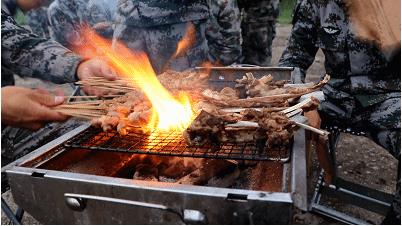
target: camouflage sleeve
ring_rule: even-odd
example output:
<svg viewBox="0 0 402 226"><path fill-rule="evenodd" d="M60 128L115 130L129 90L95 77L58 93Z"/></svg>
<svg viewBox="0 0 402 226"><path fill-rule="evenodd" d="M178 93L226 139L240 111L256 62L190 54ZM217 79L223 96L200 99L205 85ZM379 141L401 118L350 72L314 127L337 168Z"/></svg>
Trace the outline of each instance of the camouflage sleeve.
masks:
<svg viewBox="0 0 402 226"><path fill-rule="evenodd" d="M302 0L297 3L294 13L293 20L293 26L289 40L288 44L281 57L279 61L279 66L287 66L299 68L301 69L300 74L302 76L301 80L304 81L304 76L305 72L310 66L313 62L317 51L318 51L318 47L315 46L317 35L316 29L318 25L317 22L318 13L318 9L316 5L312 1L306 0Z"/></svg>
<svg viewBox="0 0 402 226"><path fill-rule="evenodd" d="M82 59L56 42L38 37L27 30L17 25L13 18L7 14L2 9L1 16L1 49L2 54L1 56L2 66L22 76L27 76L39 78L45 80L51 81L55 83L64 83L76 81L76 70Z"/></svg>
<svg viewBox="0 0 402 226"><path fill-rule="evenodd" d="M2 10L3 10L8 14L12 16L16 16L15 15L17 11L18 7L16 0L1 0L1 6Z"/></svg>
<svg viewBox="0 0 402 226"><path fill-rule="evenodd" d="M206 32L205 32L208 43L210 59L213 62L218 62L224 65L229 65L238 61L241 56L241 40L240 17L239 9L236 0L211 0L209 1L211 16L207 24Z"/></svg>
<svg viewBox="0 0 402 226"><path fill-rule="evenodd" d="M98 0L90 0L87 5L86 22L94 28L98 33L104 37L108 38L112 38L114 30L113 29L113 24L115 20L117 9L117 1L103 0L104 1ZM103 23L104 27L97 27L95 26Z"/></svg>

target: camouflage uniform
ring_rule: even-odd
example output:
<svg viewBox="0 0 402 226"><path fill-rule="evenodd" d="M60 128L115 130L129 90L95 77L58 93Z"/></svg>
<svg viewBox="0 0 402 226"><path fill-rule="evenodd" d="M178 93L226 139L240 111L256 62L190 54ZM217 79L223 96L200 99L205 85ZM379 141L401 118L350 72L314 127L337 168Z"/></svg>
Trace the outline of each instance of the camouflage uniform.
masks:
<svg viewBox="0 0 402 226"><path fill-rule="evenodd" d="M17 25L13 18L2 9L1 16L1 50L2 72L4 70L9 72L11 71L22 76L36 77L41 79L51 81L55 83L62 83L73 82L77 80L76 73L76 69L78 65L82 60L81 58L62 46L58 43L53 41L41 38L33 34L29 31ZM11 73L2 73L2 86L10 85L14 85L14 79Z"/></svg>
<svg viewBox="0 0 402 226"><path fill-rule="evenodd" d="M5 11L8 14L12 16L15 16L17 12L18 8L18 6L16 0L2 0L1 3L1 9Z"/></svg>
<svg viewBox="0 0 402 226"><path fill-rule="evenodd" d="M393 63L379 50L375 44L359 41L352 32L345 10L345 7L341 0L317 0L311 1L303 0L298 3L295 9L292 32L288 45L280 60L280 66L292 66L297 68L294 80L304 81L305 72L312 63L319 48L324 52L326 72L332 77L323 90L327 100L321 104L321 114L324 121L328 121L332 124L343 126L366 132L371 139L387 150L400 161L400 116L401 112L400 91L400 62ZM400 176L399 174L398 197L394 204L400 221Z"/></svg>
<svg viewBox="0 0 402 226"><path fill-rule="evenodd" d="M187 68L196 66L208 60L208 50L205 39L205 25L209 15L209 11L207 3L203 0L192 0L186 1L178 0L160 1L144 0L140 1L130 0L120 0L118 4L117 23L114 34L114 40L121 40L131 49L135 50L146 51L155 70L159 73L168 68L176 70L183 70ZM184 37L188 23L192 23L195 27L196 39L193 47L185 52L184 56L172 57L175 53L178 42Z"/></svg>
<svg viewBox="0 0 402 226"><path fill-rule="evenodd" d="M112 38L113 36L113 27L116 21L117 5L118 1L116 0L88 0L86 20L86 22L92 26L98 23L105 22L107 22L110 26L106 29L101 30L97 30L98 33L104 37L108 38Z"/></svg>
<svg viewBox="0 0 402 226"><path fill-rule="evenodd" d="M207 23L207 25L205 33L208 44L210 61L217 64L229 65L233 63L239 63L241 55L241 39L240 14L236 0L208 0L211 16Z"/></svg>
<svg viewBox="0 0 402 226"><path fill-rule="evenodd" d="M27 22L32 32L40 36L45 38L49 38L50 37L49 32L49 23L47 17L47 7L39 7L41 8L34 9L27 12L26 11ZM2 0L2 9L8 14L14 17L17 12L18 7L19 8L17 3L16 0Z"/></svg>
<svg viewBox="0 0 402 226"><path fill-rule="evenodd" d="M69 47L83 44L79 34L79 30L82 25L86 23L86 19L87 7L88 0L56 0L48 7L48 15L50 26L50 34L52 38L64 46Z"/></svg>
<svg viewBox="0 0 402 226"><path fill-rule="evenodd" d="M50 38L49 26L50 26L47 14L47 7L40 7L40 8L28 11L26 14L27 20L28 25L29 25L32 32L37 35L47 39Z"/></svg>
<svg viewBox="0 0 402 226"><path fill-rule="evenodd" d="M83 40L80 38L79 31L83 24L92 26L101 22L108 22L109 26L101 30L97 30L98 33L103 36L111 39L113 35L113 25L115 22L117 7L117 0L71 0L67 1L61 0L56 0L50 5L48 14L51 26L51 37L65 46L69 47L83 45Z"/></svg>
<svg viewBox="0 0 402 226"><path fill-rule="evenodd" d="M243 42L242 45L243 58L242 62L246 64L250 64L262 66L268 66L271 64L272 52L272 43L276 33L275 28L276 20L279 15L279 0L237 0L242 13L242 19L241 26Z"/></svg>

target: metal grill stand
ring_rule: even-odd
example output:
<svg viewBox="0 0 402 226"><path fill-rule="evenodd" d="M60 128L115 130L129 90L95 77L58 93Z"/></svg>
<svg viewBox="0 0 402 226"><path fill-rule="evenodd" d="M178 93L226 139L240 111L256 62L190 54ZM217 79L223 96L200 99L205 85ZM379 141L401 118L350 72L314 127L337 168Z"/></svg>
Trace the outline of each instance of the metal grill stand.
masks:
<svg viewBox="0 0 402 226"><path fill-rule="evenodd" d="M346 129L342 130L336 127L329 127L325 130L332 132L329 136L329 153L332 159L334 176L332 185L324 182L324 170L322 170L316 185L310 208L312 211L341 222L348 224L369 224L369 223L357 218L350 216L335 209L324 205L320 202L322 197L329 197L338 199L345 203L353 205L385 216L389 210L393 197L393 195L373 189L351 182L345 180L336 176L336 148L341 132L348 133L355 135L364 135L364 133L359 132L355 132L350 129Z"/></svg>

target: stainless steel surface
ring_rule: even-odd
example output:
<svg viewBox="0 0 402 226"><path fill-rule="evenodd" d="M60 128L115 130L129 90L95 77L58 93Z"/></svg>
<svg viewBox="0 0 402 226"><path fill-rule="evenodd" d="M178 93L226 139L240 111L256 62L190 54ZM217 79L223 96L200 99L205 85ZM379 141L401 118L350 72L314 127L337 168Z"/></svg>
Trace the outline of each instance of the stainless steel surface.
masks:
<svg viewBox="0 0 402 226"><path fill-rule="evenodd" d="M302 194L303 182L295 178L288 182L293 191L273 192L185 185L171 183L144 181L58 171L35 168L44 161L49 161L60 152L54 151L67 140L88 127L82 126L25 157L7 166L7 173L10 177L10 183L16 203L21 206L28 212L42 223L53 224L137 224L141 223L146 224L155 223L172 224L196 222L204 221L213 224L240 224L256 223L264 224L268 223L283 224L290 223L293 202L298 206L303 206L298 195ZM300 162L290 160L288 168L293 172L283 175L301 175L295 171L304 169L296 166ZM145 207L153 204L167 207L180 213L182 217L162 209ZM297 158L305 154L303 148L299 148L297 152ZM294 143L304 147L304 138ZM304 133L299 131L296 136L302 138ZM71 210L72 207L79 209L84 209L81 211ZM186 216L184 210L189 210ZM300 183L300 185L293 185L293 183Z"/></svg>
<svg viewBox="0 0 402 226"><path fill-rule="evenodd" d="M16 203L22 207L43 224L190 224L194 223L223 224L287 224L291 222L293 208L297 207L304 210L307 206L306 199L306 190L305 143L304 130L300 129L296 132L290 161L283 164L281 183L282 192L255 190L187 185L172 183L136 180L111 176L103 176L90 173L78 173L46 169L42 166L56 161L70 149L64 145L67 141L88 128L90 125L83 125L33 152L1 169L9 176L11 189ZM271 73L275 79L290 79L291 68L263 67L238 67L236 68L212 68L210 84L216 88L234 85L234 79L240 78L247 72L252 72L257 78Z"/></svg>
<svg viewBox="0 0 402 226"><path fill-rule="evenodd" d="M124 205L120 203L145 203L166 206L179 212L184 209L199 211L205 215L209 224L220 224L249 223L248 213L253 213L253 223L275 223L282 224L289 223L292 199L289 193L277 193L220 188L181 185L161 182L141 181L80 174L78 175L71 173L19 167L7 171L10 175L10 182L13 193L18 192L15 198L16 203L25 208L28 212L42 223L56 224L60 223L69 224L122 224L157 223L170 224L182 223L182 219L175 214L159 209L152 209L137 205ZM65 193L81 194L81 196L74 195L78 198L86 198L86 207L82 212L73 211L65 203ZM244 196L245 200L227 199L234 196ZM32 177L33 172L41 173L42 177ZM96 199L92 198L97 195Z"/></svg>
<svg viewBox="0 0 402 226"><path fill-rule="evenodd" d="M305 132L303 129L299 129L294 135L294 146L292 154L292 163L291 188L292 186L291 192L293 201L295 206L302 210L306 211L308 210L307 191L307 174L305 146Z"/></svg>

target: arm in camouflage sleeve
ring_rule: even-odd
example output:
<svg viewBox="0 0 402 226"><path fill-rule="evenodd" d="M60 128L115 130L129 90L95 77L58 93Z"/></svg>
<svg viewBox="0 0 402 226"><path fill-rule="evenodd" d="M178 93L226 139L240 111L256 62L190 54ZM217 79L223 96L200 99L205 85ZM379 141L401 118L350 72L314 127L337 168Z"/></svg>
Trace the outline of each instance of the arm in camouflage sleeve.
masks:
<svg viewBox="0 0 402 226"><path fill-rule="evenodd" d="M51 81L55 83L62 83L73 82L77 80L76 73L77 68L82 59L56 42L38 37L27 30L17 25L13 18L7 14L2 9L1 16L1 47L2 57L1 55L2 66L22 76L27 76L39 78L45 80Z"/></svg>
<svg viewBox="0 0 402 226"><path fill-rule="evenodd" d="M209 0L211 16L207 24L206 33L211 61L216 63L218 62L224 65L229 65L238 61L241 56L241 40L240 17L239 9L236 0Z"/></svg>
<svg viewBox="0 0 402 226"><path fill-rule="evenodd" d="M288 44L281 57L279 63L280 66L286 66L295 67L294 75L298 78L293 78L297 81L304 81L305 77L305 72L310 66L313 62L317 51L318 51L318 47L315 46L317 35L316 29L318 25L317 19L318 15L318 10L317 6L313 2L315 1L302 0L304 1L298 1L294 13L293 22L293 26L290 38Z"/></svg>

